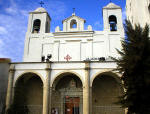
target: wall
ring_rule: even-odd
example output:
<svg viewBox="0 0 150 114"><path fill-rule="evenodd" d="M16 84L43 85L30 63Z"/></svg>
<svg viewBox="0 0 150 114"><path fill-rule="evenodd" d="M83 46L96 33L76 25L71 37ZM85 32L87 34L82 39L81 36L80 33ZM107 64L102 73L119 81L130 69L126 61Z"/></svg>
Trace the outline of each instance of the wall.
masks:
<svg viewBox="0 0 150 114"><path fill-rule="evenodd" d="M52 61L67 61L65 58L68 54L70 56L70 60L69 61L83 61L87 59L88 58L94 58L103 57L107 58L110 56L117 57L119 56L116 50L116 48L119 49L121 49L121 44L120 39L121 41L123 37L123 33L119 31L114 32L94 31L80 31L72 33L64 32L60 32L52 34L52 33L40 35L34 34L36 35L32 34L30 37L30 40L28 44L28 46L25 52L24 58L24 62L41 62L41 57L44 55L46 58L48 54L52 54L51 62Z"/></svg>
<svg viewBox="0 0 150 114"><path fill-rule="evenodd" d="M5 104L6 100L5 102L7 89L8 80L9 68L10 64L9 66L10 60L8 59L4 59L0 58L0 114L4 105L5 107Z"/></svg>

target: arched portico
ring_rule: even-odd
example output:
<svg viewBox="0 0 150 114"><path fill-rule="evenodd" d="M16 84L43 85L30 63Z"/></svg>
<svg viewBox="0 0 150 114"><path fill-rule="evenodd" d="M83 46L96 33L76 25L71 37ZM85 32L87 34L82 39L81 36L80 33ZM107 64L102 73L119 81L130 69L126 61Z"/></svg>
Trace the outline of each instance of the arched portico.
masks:
<svg viewBox="0 0 150 114"><path fill-rule="evenodd" d="M52 91L51 100L52 98L51 105L51 111L53 112L55 111L59 113L60 114L82 114L83 91L82 90L83 85L81 79L76 74L69 72L65 72L57 76L53 82L52 87Z"/></svg>
<svg viewBox="0 0 150 114"><path fill-rule="evenodd" d="M104 73L97 74L93 79L91 83L92 83L92 114L98 114L100 113L111 114L109 113L114 114L125 114L124 109L120 108L121 106L117 104L118 100L119 100L118 97L122 95L123 95L123 90L120 79L118 78L120 77L115 74L116 73L110 72L102 72Z"/></svg>
<svg viewBox="0 0 150 114"><path fill-rule="evenodd" d="M91 88L93 84L93 80L94 81L96 77L106 75L108 75L114 78L117 82L118 83L122 84L120 83L122 83L120 79L121 76L118 74L112 71L108 70L104 70L104 71L97 72L96 74L91 77L90 86Z"/></svg>
<svg viewBox="0 0 150 114"><path fill-rule="evenodd" d="M43 84L44 87L45 81L45 80L41 74L33 70L26 70L28 71L24 71L24 72L19 74L16 78L15 80L14 78L14 80L13 84L14 82L13 87L15 87L18 80L23 76L27 74L33 74L41 79L41 80Z"/></svg>
<svg viewBox="0 0 150 114"><path fill-rule="evenodd" d="M16 81L15 85L14 96L14 102L17 107L17 109L18 113L22 113L22 111L26 111L30 114L42 114L43 104L43 82L40 77L40 76L37 75L37 74L30 72L26 73L25 73L20 76L19 77Z"/></svg>
<svg viewBox="0 0 150 114"><path fill-rule="evenodd" d="M81 80L82 84L83 85L84 85L84 81L82 76L76 72L72 71L65 70L61 72L60 72L54 76L55 77L51 79L50 86L51 88L53 85L55 80L56 81L57 80L58 82L58 79L66 75L67 74L73 74L79 78Z"/></svg>

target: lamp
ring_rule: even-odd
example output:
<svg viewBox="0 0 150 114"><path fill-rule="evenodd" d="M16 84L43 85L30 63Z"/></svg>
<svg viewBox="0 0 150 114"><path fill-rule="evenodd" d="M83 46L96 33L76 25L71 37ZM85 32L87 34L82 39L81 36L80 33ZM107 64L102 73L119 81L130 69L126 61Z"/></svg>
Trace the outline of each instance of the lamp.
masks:
<svg viewBox="0 0 150 114"><path fill-rule="evenodd" d="M42 56L41 59L42 63L43 62L47 61L45 62L49 62L52 57L52 54L47 54L47 58L44 57L46 56Z"/></svg>
<svg viewBox="0 0 150 114"><path fill-rule="evenodd" d="M46 61L45 60L45 56L42 56L41 59L42 62Z"/></svg>

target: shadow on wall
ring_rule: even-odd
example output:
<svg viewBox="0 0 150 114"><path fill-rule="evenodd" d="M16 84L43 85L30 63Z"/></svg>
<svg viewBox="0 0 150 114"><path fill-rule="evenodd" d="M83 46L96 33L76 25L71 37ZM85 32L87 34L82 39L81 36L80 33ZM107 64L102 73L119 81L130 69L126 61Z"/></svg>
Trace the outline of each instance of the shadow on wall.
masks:
<svg viewBox="0 0 150 114"><path fill-rule="evenodd" d="M0 114L4 114L5 112L5 108L6 98L7 90L8 80L9 70L10 64L8 64L12 61L10 59L4 58L0 58Z"/></svg>

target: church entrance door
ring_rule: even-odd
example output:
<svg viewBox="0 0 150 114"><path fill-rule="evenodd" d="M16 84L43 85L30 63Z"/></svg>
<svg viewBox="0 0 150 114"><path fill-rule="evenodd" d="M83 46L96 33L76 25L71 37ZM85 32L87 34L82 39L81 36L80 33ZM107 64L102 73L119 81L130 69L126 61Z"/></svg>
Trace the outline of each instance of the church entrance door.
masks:
<svg viewBox="0 0 150 114"><path fill-rule="evenodd" d="M80 98L78 97L68 97L68 95L65 99L65 114L79 114L79 108Z"/></svg>

